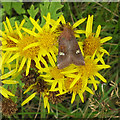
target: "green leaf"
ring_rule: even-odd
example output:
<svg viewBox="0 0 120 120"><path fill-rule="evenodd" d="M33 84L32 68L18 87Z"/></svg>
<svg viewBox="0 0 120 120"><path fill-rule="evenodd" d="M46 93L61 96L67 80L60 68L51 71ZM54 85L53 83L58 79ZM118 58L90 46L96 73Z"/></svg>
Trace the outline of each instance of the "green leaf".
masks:
<svg viewBox="0 0 120 120"><path fill-rule="evenodd" d="M25 21L24 27L31 29L33 28L33 25L30 20L26 15L23 15L24 18L26 22Z"/></svg>
<svg viewBox="0 0 120 120"><path fill-rule="evenodd" d="M23 3L21 2L13 2L12 5L13 9L20 15L24 13L25 13L24 7L23 9L22 7Z"/></svg>
<svg viewBox="0 0 120 120"><path fill-rule="evenodd" d="M37 14L39 10L39 8L35 9L33 3L30 8L30 9L27 10L29 14L32 18L36 18L35 17Z"/></svg>
<svg viewBox="0 0 120 120"><path fill-rule="evenodd" d="M2 2L3 7L8 15L11 15L12 13L12 3L10 2Z"/></svg>
<svg viewBox="0 0 120 120"><path fill-rule="evenodd" d="M47 16L48 12L50 12L51 16L52 19L57 20L58 17L62 14L64 13L61 12L57 10L59 10L64 6L60 4L62 3L58 2L47 2L43 3L43 4L44 5L40 4L41 16L41 21L42 19L41 24L42 26L45 22L44 18L43 17L43 16Z"/></svg>
<svg viewBox="0 0 120 120"><path fill-rule="evenodd" d="M4 19L5 13L5 9L3 8L2 7L0 11L0 15L1 19L0 17L0 23L2 20L2 16Z"/></svg>

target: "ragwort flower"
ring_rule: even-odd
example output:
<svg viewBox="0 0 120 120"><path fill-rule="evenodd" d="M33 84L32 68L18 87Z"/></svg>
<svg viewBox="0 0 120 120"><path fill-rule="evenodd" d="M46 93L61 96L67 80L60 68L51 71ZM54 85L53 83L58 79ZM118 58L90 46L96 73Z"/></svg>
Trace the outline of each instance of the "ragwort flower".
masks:
<svg viewBox="0 0 120 120"><path fill-rule="evenodd" d="M35 43L38 41L35 37L31 35L31 36L27 34L23 35L21 32L21 30L18 26L16 21L15 24L15 25L18 36L17 38L9 36L10 41L14 42L15 44L15 46L11 46L10 48L6 47L6 48L2 50L5 50L10 53L11 52L13 52L9 55L11 55L6 63L9 63L15 60L16 60L16 64L18 65L17 68L19 67L18 72L22 70L26 62L27 64L26 71L26 75L28 75L30 66L31 64L31 60L34 60L38 65L39 63L39 62L36 56L37 56L39 49L39 47L37 46L31 47L33 48L29 48L26 50L27 49L23 49L30 44ZM19 61L20 65L17 64ZM14 55L13 53L14 51Z"/></svg>
<svg viewBox="0 0 120 120"><path fill-rule="evenodd" d="M86 40L85 38L83 45L85 46L83 47L85 56L89 56L87 55L92 56L96 50L96 54L98 58L99 56L99 58L103 65L104 63L105 65L103 58L100 57L101 53L104 54L105 52L108 56L109 54L102 46L104 42L105 44L105 42L110 40L113 38L109 36L110 37L107 37L100 39L99 35L101 30L101 26L100 24L97 28L96 34L92 33L93 18L93 14L92 16L88 15L88 18L86 28Z"/></svg>
<svg viewBox="0 0 120 120"><path fill-rule="evenodd" d="M38 60L42 62L45 66L46 67L48 66L46 60L44 58L46 55L48 58L50 62L50 60L53 56L55 63L56 61L56 56L58 43L57 42L57 36L59 36L55 33L54 32L52 28L54 27L52 25L50 28L50 22L47 21L45 25L41 28L39 24L34 19L30 17L30 20L38 32L32 31L28 29L24 28L22 28L22 29L29 34L34 36L37 40L37 42L35 42L25 47L24 50L26 50L35 46L37 46L35 47L39 46L38 56ZM50 14L48 14L47 17L47 19L50 19ZM38 67L39 65L40 64L35 65Z"/></svg>
<svg viewBox="0 0 120 120"><path fill-rule="evenodd" d="M15 75L16 71L16 69L14 69L10 71L9 72L2 75L1 74L0 80L1 78L1 83L6 84L16 84L19 82L14 80L13 79L13 75ZM0 86L0 92L4 97L8 99L10 95L11 96L16 96L13 94L9 91L4 88L4 86ZM12 78L9 78L10 77Z"/></svg>
<svg viewBox="0 0 120 120"><path fill-rule="evenodd" d="M106 82L106 79L99 73L97 72L102 69L108 68L111 66L107 65L98 65L99 60L98 58L94 59L94 54L91 59L89 56L85 57L85 65L77 66L75 68L74 64L72 67L71 65L71 70L69 69L68 71L64 72L63 72L65 76L67 76L68 77L66 81L65 82L65 86L67 91L73 92L72 96L71 103L73 103L75 99L75 96L78 94L80 97L82 102L84 102L83 94L86 90L87 91L92 94L93 94L92 90L86 85L90 84L94 84L93 85L96 91L97 89L97 84L99 84L99 81L95 80L95 76L97 77L104 82Z"/></svg>
<svg viewBox="0 0 120 120"><path fill-rule="evenodd" d="M8 69L11 70L10 65L10 64L5 61L8 61L10 57L14 54L15 54L14 49L16 50L17 43L16 43L17 41L15 39L19 40L19 36L17 32L16 27L12 27L8 18L6 16L6 22L7 23L3 22L5 30L6 31L1 31L0 29L0 34L2 37L0 39L1 46L0 47L2 48L0 48L2 51L1 56L2 54L1 59L1 70L3 75L4 71L4 67L8 66L6 67L10 68ZM21 29L21 28L23 25L25 21L24 18L18 28L20 31ZM11 40L10 38L12 37L13 39Z"/></svg>

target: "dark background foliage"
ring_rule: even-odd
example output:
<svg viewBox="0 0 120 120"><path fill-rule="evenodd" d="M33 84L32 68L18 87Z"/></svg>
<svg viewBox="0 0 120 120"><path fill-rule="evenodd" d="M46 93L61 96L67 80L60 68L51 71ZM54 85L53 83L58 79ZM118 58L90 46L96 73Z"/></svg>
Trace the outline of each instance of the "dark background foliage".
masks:
<svg viewBox="0 0 120 120"><path fill-rule="evenodd" d="M67 22L70 22L71 24L75 23L79 19L87 17L89 15L94 15L93 30L93 32L95 32L97 28L98 24L102 26L100 37L103 38L108 36L112 36L112 40L111 40L104 44L104 48L110 53L110 56L105 55L104 57L105 63L111 66L111 68L106 70L102 70L101 73L107 80L108 81L106 84L102 84L104 83L99 84L98 89L95 93L95 95L91 95L87 93L86 92L84 96L85 98L85 103L81 103L81 102L78 96L77 96L75 101L73 105L70 104L70 100L71 96L69 94L66 99L63 103L55 105L51 105L52 112L49 114L47 114L47 111L41 107L43 105L40 105L40 111L37 113L38 106L39 102L39 96L37 96L29 103L25 106L21 107L21 102L23 99L21 93L16 102L18 105L18 109L17 113L10 117L8 118L10 119L31 118L31 119L35 118L35 115L38 113L37 118L41 117L42 118L61 118L59 119L68 118L73 118L71 119L80 118L96 118L94 117L101 118L120 118L120 93L119 86L120 88L119 67L119 48L118 50L120 43L120 28L119 30L120 22L120 9L119 11L120 6L118 2L63 2L62 3L56 2L44 2L46 3L40 2L2 2L1 11L2 9L2 21L6 21L6 16L10 19L11 25L14 26L14 22L17 21L19 25L23 18L24 19L26 20L25 27L31 28L31 24L29 20L29 16L33 17L35 20L40 19L40 25L43 26L45 22L45 21L42 16L46 16L49 11L51 14L51 18L55 19L55 20L62 14L63 14ZM85 30L86 22L82 24L77 28ZM4 27L2 27L2 30L4 30ZM2 118L7 118L7 117L2 116L4 117ZM81 40L82 38L84 36L81 36Z"/></svg>

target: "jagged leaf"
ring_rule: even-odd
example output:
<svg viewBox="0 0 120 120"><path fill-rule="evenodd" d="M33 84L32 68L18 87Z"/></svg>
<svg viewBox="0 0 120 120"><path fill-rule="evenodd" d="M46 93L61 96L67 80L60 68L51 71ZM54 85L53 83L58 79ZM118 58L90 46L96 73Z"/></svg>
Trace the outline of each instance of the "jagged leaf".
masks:
<svg viewBox="0 0 120 120"><path fill-rule="evenodd" d="M12 12L12 3L10 2L2 2L3 8L4 8L6 13L9 15L13 14L12 13L11 10Z"/></svg>
<svg viewBox="0 0 120 120"><path fill-rule="evenodd" d="M39 10L39 8L36 8L35 10L33 3L30 8L30 9L27 10L29 14L32 18L36 18L35 17L37 14Z"/></svg>
<svg viewBox="0 0 120 120"><path fill-rule="evenodd" d="M50 12L52 20L53 18L55 20L63 13L58 11L59 10L64 6L59 2L45 2L42 4L40 4L41 16L41 21L42 19L41 24L42 26L45 22L44 18L43 17L43 16L47 16L48 12Z"/></svg>
<svg viewBox="0 0 120 120"><path fill-rule="evenodd" d="M25 3L19 2L12 2L12 6L13 8L19 15L25 13L25 11L23 7L22 9L22 5Z"/></svg>

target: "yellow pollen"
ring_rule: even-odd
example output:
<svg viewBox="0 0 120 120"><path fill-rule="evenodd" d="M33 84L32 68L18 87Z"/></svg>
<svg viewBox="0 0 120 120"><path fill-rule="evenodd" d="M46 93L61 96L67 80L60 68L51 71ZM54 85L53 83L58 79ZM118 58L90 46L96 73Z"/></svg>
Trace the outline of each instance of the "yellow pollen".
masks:
<svg viewBox="0 0 120 120"><path fill-rule="evenodd" d="M89 37L85 39L84 44L84 54L87 55L93 55L95 51L99 49L102 44L100 42L100 38L96 38L93 36L89 36Z"/></svg>
<svg viewBox="0 0 120 120"><path fill-rule="evenodd" d="M51 76L55 79L65 78L64 77L64 75L60 73L62 71L56 67L54 67L54 68L50 70Z"/></svg>
<svg viewBox="0 0 120 120"><path fill-rule="evenodd" d="M40 38L38 38L39 42L40 42L40 46L47 50L48 51L50 51L48 50L52 48L52 47L57 45L57 39L55 38L57 38L55 34L54 33L44 32L42 33L44 34L40 34Z"/></svg>
<svg viewBox="0 0 120 120"><path fill-rule="evenodd" d="M11 40L7 37L6 39L7 43L7 45L6 43L7 48L12 47L16 47L17 44ZM19 40L19 36L15 33L10 33L9 36L11 36L11 37L16 39Z"/></svg>
<svg viewBox="0 0 120 120"><path fill-rule="evenodd" d="M85 76L89 77L94 75L97 70L97 67L93 60L92 60L89 58L85 58L85 65L83 66L82 64L79 68L79 72L83 75L81 76Z"/></svg>
<svg viewBox="0 0 120 120"><path fill-rule="evenodd" d="M82 80L80 78L75 85L74 84L74 88L73 86L70 90L71 93L72 91L76 93L79 92L79 91L82 87ZM67 80L65 82L65 88L68 89L69 89L70 86L74 79L72 78L67 78Z"/></svg>
<svg viewBox="0 0 120 120"><path fill-rule="evenodd" d="M28 49L23 51L24 48L30 44L37 42L39 41L35 38L35 37L27 35L22 38L24 39L21 39L17 45L19 49L21 55L26 57L27 58L35 59L34 58L37 54L38 56L39 48L40 50L39 46L37 46L29 48Z"/></svg>

